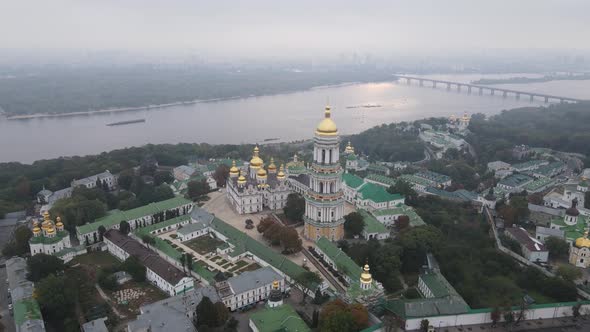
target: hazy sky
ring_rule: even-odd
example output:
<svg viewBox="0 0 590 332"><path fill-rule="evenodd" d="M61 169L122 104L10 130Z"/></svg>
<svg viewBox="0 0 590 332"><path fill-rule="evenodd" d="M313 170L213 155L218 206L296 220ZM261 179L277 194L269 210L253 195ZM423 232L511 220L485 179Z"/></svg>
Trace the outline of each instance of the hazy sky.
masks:
<svg viewBox="0 0 590 332"><path fill-rule="evenodd" d="M442 0L420 1L335 0L331 1L291 0L204 1L196 0L0 0L0 48L33 49L79 49L86 50L119 49L143 51L154 50L196 51L204 54L243 55L323 55L357 51L379 54L432 51L497 49L501 48L588 49L590 31L588 16L590 9L590 0Z"/></svg>

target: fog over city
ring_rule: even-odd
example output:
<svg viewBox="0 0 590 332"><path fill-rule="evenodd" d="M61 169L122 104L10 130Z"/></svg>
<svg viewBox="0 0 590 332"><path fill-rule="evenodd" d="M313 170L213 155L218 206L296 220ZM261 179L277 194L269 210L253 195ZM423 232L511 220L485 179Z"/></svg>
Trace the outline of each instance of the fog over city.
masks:
<svg viewBox="0 0 590 332"><path fill-rule="evenodd" d="M6 51L5 56L15 50L36 53L49 50L88 51L116 50L150 54L220 56L229 58L240 57L280 57L335 56L341 53L357 52L388 56L415 54L427 55L456 54L473 55L522 53L531 54L553 50L586 50L590 27L587 21L587 14L590 10L590 2L582 0L561 1L557 0L489 1L456 0L442 1L391 1L381 0L359 1L341 0L319 1L277 1L267 0L245 1L199 1L177 0L166 1L144 0L120 1L113 0L95 1L55 0L51 1L5 0L0 3L0 43Z"/></svg>

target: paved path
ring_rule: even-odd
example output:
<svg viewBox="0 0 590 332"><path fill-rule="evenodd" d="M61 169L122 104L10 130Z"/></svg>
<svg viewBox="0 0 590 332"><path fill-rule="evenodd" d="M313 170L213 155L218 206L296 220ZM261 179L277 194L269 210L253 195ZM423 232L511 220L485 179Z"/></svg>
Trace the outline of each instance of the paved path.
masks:
<svg viewBox="0 0 590 332"><path fill-rule="evenodd" d="M334 278L330 272L326 270L322 264L306 249L304 247L303 252L304 254L308 259L319 271L325 278L328 282L330 284L340 293L345 293L346 291L344 287Z"/></svg>

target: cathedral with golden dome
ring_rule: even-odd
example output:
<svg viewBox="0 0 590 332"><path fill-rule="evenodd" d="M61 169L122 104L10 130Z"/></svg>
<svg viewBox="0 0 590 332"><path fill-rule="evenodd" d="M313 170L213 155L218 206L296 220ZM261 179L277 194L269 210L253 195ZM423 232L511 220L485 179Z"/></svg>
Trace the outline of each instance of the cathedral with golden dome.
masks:
<svg viewBox="0 0 590 332"><path fill-rule="evenodd" d="M587 238L589 233L587 229L581 238L577 238L570 249L570 253L569 260L570 264L577 266L577 267L586 268L590 267L590 239Z"/></svg>
<svg viewBox="0 0 590 332"><path fill-rule="evenodd" d="M230 169L227 184L226 196L237 213L244 214L261 212L265 208L272 210L283 209L286 203L287 197L291 191L288 186L287 179L283 165L278 168L271 156L270 163L265 167L264 161L260 156L260 148L256 146L246 171L240 170L234 161Z"/></svg>
<svg viewBox="0 0 590 332"><path fill-rule="evenodd" d="M59 216L53 221L50 216L49 212L43 212L43 222L34 221L32 231L33 235L29 241L31 255L41 254L39 253L58 256L67 262L75 255L86 251L85 249L77 248L72 248L72 245L69 232L64 229L64 225Z"/></svg>
<svg viewBox="0 0 590 332"><path fill-rule="evenodd" d="M264 209L277 210L285 207L288 195L293 192L301 193L305 197L304 236L309 239L316 241L323 236L333 241L341 240L344 236L344 200L339 145L340 141L337 127L331 116L331 106L325 106L324 117L317 126L314 132L314 138L313 161L307 166L295 156L293 161L287 164L287 169L282 165L278 168L272 157L267 167L260 155L260 149L257 145L246 169L239 169L234 163L230 169L227 184L226 197L237 213L244 214L260 212Z"/></svg>

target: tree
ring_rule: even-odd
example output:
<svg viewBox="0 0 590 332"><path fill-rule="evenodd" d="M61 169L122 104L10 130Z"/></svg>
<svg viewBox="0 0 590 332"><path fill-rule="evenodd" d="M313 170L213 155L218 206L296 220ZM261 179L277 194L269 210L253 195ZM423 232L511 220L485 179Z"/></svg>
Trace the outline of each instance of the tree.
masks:
<svg viewBox="0 0 590 332"><path fill-rule="evenodd" d="M129 234L130 230L130 226L128 222L124 220L122 220L119 225L119 230L122 234L127 235Z"/></svg>
<svg viewBox="0 0 590 332"><path fill-rule="evenodd" d="M509 307L507 307L503 315L504 320L507 325L508 325L514 322L515 318L511 308Z"/></svg>
<svg viewBox="0 0 590 332"><path fill-rule="evenodd" d="M228 166L224 164L221 164L216 167L214 174L212 176L216 181L218 187L224 187L226 183L229 176L229 170Z"/></svg>
<svg viewBox="0 0 590 332"><path fill-rule="evenodd" d="M112 291L116 290L118 286L115 276L109 272L108 272L104 270L99 270L98 277L98 284L103 288Z"/></svg>
<svg viewBox="0 0 590 332"><path fill-rule="evenodd" d="M383 325L385 329L385 332L396 332L400 331L400 324L398 320L391 314L385 314L382 318Z"/></svg>
<svg viewBox="0 0 590 332"><path fill-rule="evenodd" d="M336 299L323 306L319 319L320 325L320 331L347 332L358 331L368 327L368 312L366 308L360 304L348 304L339 299Z"/></svg>
<svg viewBox="0 0 590 332"><path fill-rule="evenodd" d="M363 217L360 213L356 212L352 212L344 217L345 222L344 223L344 229L348 237L352 237L357 236L361 234L365 226Z"/></svg>
<svg viewBox="0 0 590 332"><path fill-rule="evenodd" d="M146 267L140 262L138 258L134 256L130 256L122 263L121 268L132 276L133 280L137 282L142 282L146 280Z"/></svg>
<svg viewBox="0 0 590 332"><path fill-rule="evenodd" d="M169 183L173 182L173 178L170 172L166 171L157 171L154 176L154 183L157 187L158 186L165 183L171 184Z"/></svg>
<svg viewBox="0 0 590 332"><path fill-rule="evenodd" d="M125 170L121 172L120 173L117 182L118 186L126 190L130 190L132 184L135 176L135 173L131 170Z"/></svg>
<svg viewBox="0 0 590 332"><path fill-rule="evenodd" d="M501 312L499 307L495 306L493 309L493 311L491 313L492 327L495 327L497 323L501 318Z"/></svg>
<svg viewBox="0 0 590 332"><path fill-rule="evenodd" d="M186 256L186 266L189 274L189 276L191 272L189 271L192 271L193 263L193 255L189 253L187 253Z"/></svg>
<svg viewBox="0 0 590 332"><path fill-rule="evenodd" d="M277 245L281 244L281 239L282 233L284 226L281 225L276 222L271 225L264 231L263 236L270 241L271 245Z"/></svg>
<svg viewBox="0 0 590 332"><path fill-rule="evenodd" d="M36 297L43 312L43 315L47 320L48 316L51 321L60 321L70 315L74 307L74 302L76 298L75 291L75 287L70 287L66 281L64 276L56 276L52 274L35 283L35 291Z"/></svg>
<svg viewBox="0 0 590 332"><path fill-rule="evenodd" d="M411 184L404 180L397 180L394 185L390 186L387 190L389 193L394 194L398 194L402 195L407 198L405 199L416 197L417 195L416 191L413 189Z"/></svg>
<svg viewBox="0 0 590 332"><path fill-rule="evenodd" d="M215 326L220 326L225 324L229 317L229 312L227 306L223 303L221 302L217 302L214 304L216 325L212 325Z"/></svg>
<svg viewBox="0 0 590 332"><path fill-rule="evenodd" d="M296 229L290 227L282 226L280 233L280 241L283 248L283 253L285 254L296 253L302 250L302 242Z"/></svg>
<svg viewBox="0 0 590 332"><path fill-rule="evenodd" d="M553 236L551 236L545 239L545 244L551 256L555 258L564 258L568 256L569 250L569 244L564 240Z"/></svg>
<svg viewBox="0 0 590 332"><path fill-rule="evenodd" d="M422 319L420 323L420 331L423 332L427 332L430 324L428 319Z"/></svg>
<svg viewBox="0 0 590 332"><path fill-rule="evenodd" d="M410 220L409 216L405 215L400 215L397 220L395 224L397 228L398 231L401 231L409 227L410 221Z"/></svg>
<svg viewBox="0 0 590 332"><path fill-rule="evenodd" d="M25 225L21 225L15 229L14 234L11 241L6 244L2 251L3 255L6 257L18 256L22 256L30 252L29 241L32 236L31 230Z"/></svg>
<svg viewBox="0 0 590 332"><path fill-rule="evenodd" d="M307 295L307 290L313 291L320 284L322 280L320 276L315 272L308 271L304 271L294 278L294 283L301 289L303 294L302 303L304 303Z"/></svg>
<svg viewBox="0 0 590 332"><path fill-rule="evenodd" d="M154 245L156 244L156 240L151 236L148 234L144 234L142 237L142 241L149 249L150 245Z"/></svg>
<svg viewBox="0 0 590 332"><path fill-rule="evenodd" d="M292 193L287 196L287 201L285 206L283 210L286 218L294 222L302 221L303 216L305 212L305 199L300 194Z"/></svg>
<svg viewBox="0 0 590 332"><path fill-rule="evenodd" d="M106 232L106 228L102 225L98 227L99 241L103 241L104 235Z"/></svg>
<svg viewBox="0 0 590 332"><path fill-rule="evenodd" d="M27 261L28 270L27 279L31 281L36 282L52 274L57 275L61 274L64 270L65 267L63 261L55 256L41 253L30 257Z"/></svg>
<svg viewBox="0 0 590 332"><path fill-rule="evenodd" d="M183 270L183 272L187 272L185 270L186 260L185 253L181 254L181 255L179 259L181 263Z"/></svg>
<svg viewBox="0 0 590 332"><path fill-rule="evenodd" d="M270 216L268 216L262 219L261 219L257 227L256 227L259 233L263 233L271 226L276 224L276 221Z"/></svg>
<svg viewBox="0 0 590 332"><path fill-rule="evenodd" d="M209 297L205 296L197 306L195 312L196 320L195 325L200 331L202 326L206 326L210 328L220 326L224 324L227 320L229 316L229 313L226 306L222 303L218 302L214 304Z"/></svg>
<svg viewBox="0 0 590 332"><path fill-rule="evenodd" d="M572 265L567 264L563 264L558 267L556 274L562 278L567 281L574 282L578 279L582 277L582 271L576 267Z"/></svg>
<svg viewBox="0 0 590 332"><path fill-rule="evenodd" d="M194 200L206 194L210 191L209 185L206 182L204 178L203 180L199 181L192 181L188 182L187 187L187 195L190 199Z"/></svg>

